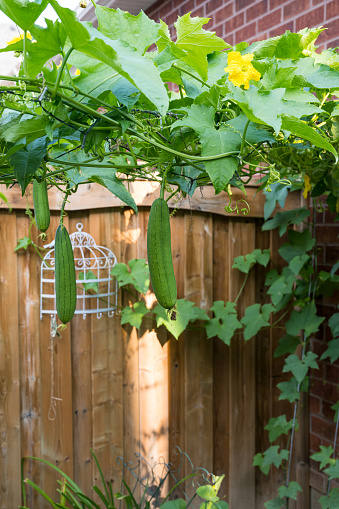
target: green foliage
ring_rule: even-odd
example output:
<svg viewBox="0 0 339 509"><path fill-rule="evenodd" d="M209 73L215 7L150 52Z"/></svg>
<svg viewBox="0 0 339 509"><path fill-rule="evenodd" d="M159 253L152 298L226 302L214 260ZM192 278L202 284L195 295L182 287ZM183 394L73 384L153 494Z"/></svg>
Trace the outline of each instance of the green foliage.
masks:
<svg viewBox="0 0 339 509"><path fill-rule="evenodd" d="M89 271L79 273L79 279L85 282L82 283L84 289L87 291L92 291L96 293L98 293L99 284L97 278L93 272L91 271L93 270L87 270Z"/></svg>
<svg viewBox="0 0 339 509"><path fill-rule="evenodd" d="M335 464L335 460L332 456L333 454L333 450L332 446L328 446L328 447L320 445L320 452L312 454L310 457L315 461L319 462L320 463L319 467L322 471L327 465L333 465Z"/></svg>
<svg viewBox="0 0 339 509"><path fill-rule="evenodd" d="M335 489L330 490L329 496L324 496L320 497L319 501L322 509L336 509L339 505L339 492L338 488L333 488Z"/></svg>
<svg viewBox="0 0 339 509"><path fill-rule="evenodd" d="M271 446L263 453L259 453L254 456L253 466L258 466L262 472L266 475L268 474L270 469L272 465L279 469L283 461L288 459L289 454L288 450L283 449L279 452L279 446Z"/></svg>
<svg viewBox="0 0 339 509"><path fill-rule="evenodd" d="M287 435L293 426L293 420L287 421L286 418L286 414L270 418L269 423L264 427L269 433L269 439L272 444L275 440L283 434Z"/></svg>
<svg viewBox="0 0 339 509"><path fill-rule="evenodd" d="M117 263L111 270L111 274L117 278L118 283L120 287L132 284L138 292L145 294L149 287L149 275L148 266L145 259L133 259L128 262L128 266L123 263Z"/></svg>

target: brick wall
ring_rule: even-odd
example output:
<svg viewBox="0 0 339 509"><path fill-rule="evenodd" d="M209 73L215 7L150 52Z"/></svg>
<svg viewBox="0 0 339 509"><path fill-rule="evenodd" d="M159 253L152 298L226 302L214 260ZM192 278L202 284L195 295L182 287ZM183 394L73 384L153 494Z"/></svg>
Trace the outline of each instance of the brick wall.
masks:
<svg viewBox="0 0 339 509"><path fill-rule="evenodd" d="M145 12L156 21L163 20L169 25L173 37L174 35L174 23L179 15L191 12L193 16L209 17L211 21L204 27L212 31L232 45L245 40L251 42L282 34L287 30L296 31L306 27L324 26L328 29L318 38L319 50L339 46L339 0L158 0ZM324 361L320 363L320 369L314 372L311 379L310 398L310 453L317 452L320 445L332 445L335 429L331 407L339 398L338 384L339 380L339 362L334 365ZM339 224L334 222L334 216L327 211L317 215L317 239L321 249L320 270L330 271L333 265L339 258ZM325 493L327 478L318 471L318 464L311 461L310 467L310 483L313 492L312 499L316 501L319 497L319 492ZM331 339L330 330L323 328L312 343L313 350L320 355L326 348L326 343ZM338 295L319 303L319 311L330 317L335 312L338 299ZM314 502L312 508L321 507Z"/></svg>

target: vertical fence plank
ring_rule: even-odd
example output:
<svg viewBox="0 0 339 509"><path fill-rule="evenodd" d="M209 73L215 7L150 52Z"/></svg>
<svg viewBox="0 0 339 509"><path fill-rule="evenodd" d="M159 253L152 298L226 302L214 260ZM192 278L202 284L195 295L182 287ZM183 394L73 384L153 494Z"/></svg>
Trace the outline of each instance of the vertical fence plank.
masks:
<svg viewBox="0 0 339 509"><path fill-rule="evenodd" d="M41 371L42 394L41 411L41 433L42 455L44 459L57 466L68 475L73 477L73 426L72 403L72 374L71 351L70 323L61 333L61 338L55 337L51 342L50 327L50 316L44 315L40 325ZM56 473L49 468L44 466L42 470L42 481L45 491L55 500L60 500L56 490L59 486L60 475ZM51 404L51 382L52 372L54 377L54 396L61 399L56 401L55 408L55 415L50 412ZM51 224L49 229L53 238L59 222L59 214L54 212L51 216ZM66 227L69 231L68 216L63 220Z"/></svg>
<svg viewBox="0 0 339 509"><path fill-rule="evenodd" d="M124 346L123 359L123 423L124 429L123 456L126 461L133 461L136 453L140 452L141 445L140 440L140 410L139 387L139 352L138 335L136 329L126 324L122 329L123 342ZM140 236L140 230L137 223L137 217L133 211L126 208L121 216L121 261L125 263L132 259L137 258L137 242ZM129 305L129 298L125 294L122 301L124 306ZM127 474L125 478L129 485L133 479Z"/></svg>
<svg viewBox="0 0 339 509"><path fill-rule="evenodd" d="M40 295L39 291L40 273L40 258L34 249L30 246L27 250L21 249L11 255L17 257L18 279L18 297L20 304L18 308L19 326L20 363L21 424L21 457L41 457L41 383L40 379L39 314ZM33 480L38 486L41 481L41 464L32 460L25 460L23 475ZM17 211L17 235L18 239L29 236L29 228L30 224L27 215L23 212ZM34 489L26 485L27 507L42 508L43 499ZM42 242L38 238L38 232L36 228L31 228L31 235L34 242L42 246Z"/></svg>
<svg viewBox="0 0 339 509"><path fill-rule="evenodd" d="M243 337L239 335L231 340L230 353L230 442L229 471L230 506L254 508L255 503L255 476L252 464L255 448L255 343L253 339L245 343ZM232 219L230 223L231 260L240 255L250 253L255 248L255 221ZM254 303L255 297L254 278L252 273L247 281L246 288L242 294L238 304L239 315L243 316L246 307ZM234 303L245 276L239 271L233 269L231 283L231 298Z"/></svg>
<svg viewBox="0 0 339 509"><path fill-rule="evenodd" d="M117 326L117 320L104 313L99 320L95 314L92 315L92 390L93 406L92 410L93 428L93 449L103 472L106 481L115 480L116 472L115 466L117 457L122 454L122 434L123 430L122 411L122 353L121 334ZM112 228L116 227L112 222L112 212L100 210L91 212L90 217L90 233L95 239L97 244L105 247L112 248ZM103 490L96 466L94 464L94 481Z"/></svg>
<svg viewBox="0 0 339 509"><path fill-rule="evenodd" d="M92 495L93 474L92 459L90 452L92 445L92 429L93 425L92 412L92 399L91 350L92 341L91 326L91 317L89 314L84 321L82 315L75 315L71 322L72 367L72 391L73 413L73 433L74 455L74 480L87 495ZM69 233L77 232L76 226L80 221L83 225L83 231L89 232L89 215L84 212L71 214L69 218Z"/></svg>
<svg viewBox="0 0 339 509"><path fill-rule="evenodd" d="M223 343L219 338L209 340L213 342L213 429L214 433L213 442L214 450L213 454L214 458L213 471L214 475L220 475L225 474L225 478L221 486L220 493L221 497L226 495L226 500L228 500L229 490L229 417L230 410L229 399L230 382L229 384L229 346ZM232 261L230 257L229 234L229 218L216 215L213 219L213 301L222 300L226 302L229 301L231 269Z"/></svg>
<svg viewBox="0 0 339 509"><path fill-rule="evenodd" d="M139 333L139 370L140 392L140 427L141 453L147 460L152 465L156 464L160 458L168 462L169 458L168 443L168 344L161 345L154 330L152 330L154 326L151 319L146 319ZM147 229L149 213L146 209L139 209L138 222L140 234L137 245L137 257L147 259ZM150 303L153 301L152 295L147 298Z"/></svg>
<svg viewBox="0 0 339 509"><path fill-rule="evenodd" d="M17 238L16 231L16 214L1 213L0 218L0 243L1 247L0 270L1 291L0 296L0 470L1 474L0 491L0 506L4 509L11 509L18 506L21 502L21 491L18 487L20 478L20 379L19 356L18 318L17 267L17 260L14 250Z"/></svg>
<svg viewBox="0 0 339 509"><path fill-rule="evenodd" d="M212 341L206 341L205 333L200 330L185 333L185 365L186 369L185 390L185 410L186 420L185 435L186 451L196 467L201 466L211 472L213 465L213 374ZM213 277L212 255L213 239L213 224L211 215L196 213L193 217L192 226L190 216L186 214L185 221L186 247L185 294L186 299L194 302L203 309L207 309L212 305Z"/></svg>

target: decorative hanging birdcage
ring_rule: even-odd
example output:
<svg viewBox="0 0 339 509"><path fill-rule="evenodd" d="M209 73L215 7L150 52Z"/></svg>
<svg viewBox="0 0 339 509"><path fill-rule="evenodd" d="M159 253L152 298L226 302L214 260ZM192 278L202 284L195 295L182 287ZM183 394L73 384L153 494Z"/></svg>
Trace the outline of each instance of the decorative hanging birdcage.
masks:
<svg viewBox="0 0 339 509"><path fill-rule="evenodd" d="M84 319L89 314L96 314L99 319L102 317L103 313L107 313L109 317L113 316L117 309L117 305L118 285L116 280L111 274L111 270L117 262L116 258L113 252L106 247L98 246L91 235L82 231L83 225L79 222L76 226L77 232L70 234L70 238L73 250L76 274L77 296L77 303L75 314L82 314ZM57 313L56 309L55 290L55 279L54 268L55 264L54 253L54 240L45 248L50 249L44 257L41 266L40 299L40 320L43 314L47 314L55 317Z"/></svg>

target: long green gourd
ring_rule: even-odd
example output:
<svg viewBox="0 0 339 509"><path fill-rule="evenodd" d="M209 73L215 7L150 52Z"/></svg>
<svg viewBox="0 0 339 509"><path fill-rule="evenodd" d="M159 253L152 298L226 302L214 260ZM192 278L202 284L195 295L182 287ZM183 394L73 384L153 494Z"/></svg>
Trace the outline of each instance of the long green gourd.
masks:
<svg viewBox="0 0 339 509"><path fill-rule="evenodd" d="M150 211L147 234L147 245L148 261L151 281L154 293L160 305L167 309L172 309L176 303L177 297L177 289L173 266L171 247L171 237L169 211L166 201L162 198L158 198L153 203Z"/></svg>
<svg viewBox="0 0 339 509"><path fill-rule="evenodd" d="M74 258L73 251L69 235L65 226L61 222L57 229L55 239L55 284L56 306L58 316L62 323L66 323L71 320L75 312L77 299L76 280Z"/></svg>
<svg viewBox="0 0 339 509"><path fill-rule="evenodd" d="M39 181L34 178L33 185L33 193L34 215L38 230L43 233L48 229L50 222L50 212L48 198L47 188L47 184L46 180Z"/></svg>

